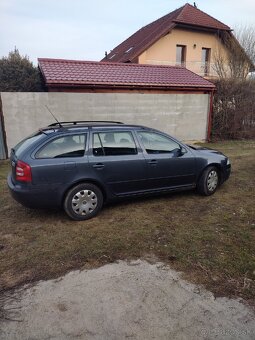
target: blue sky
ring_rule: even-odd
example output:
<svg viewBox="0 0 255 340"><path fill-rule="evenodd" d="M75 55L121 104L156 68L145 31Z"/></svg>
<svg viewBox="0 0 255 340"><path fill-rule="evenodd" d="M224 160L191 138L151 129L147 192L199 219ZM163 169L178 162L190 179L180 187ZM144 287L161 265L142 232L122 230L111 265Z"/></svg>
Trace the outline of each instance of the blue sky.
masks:
<svg viewBox="0 0 255 340"><path fill-rule="evenodd" d="M104 56L104 52L113 48L143 26L185 4L186 1L174 0L131 0L127 1L121 0L95 0L91 1L83 0L0 0L0 57L5 56L16 46L22 55L27 55L37 65L37 57L91 60L101 60ZM197 7L233 28L238 25L255 25L255 0L236 1L232 0L206 0L196 1Z"/></svg>

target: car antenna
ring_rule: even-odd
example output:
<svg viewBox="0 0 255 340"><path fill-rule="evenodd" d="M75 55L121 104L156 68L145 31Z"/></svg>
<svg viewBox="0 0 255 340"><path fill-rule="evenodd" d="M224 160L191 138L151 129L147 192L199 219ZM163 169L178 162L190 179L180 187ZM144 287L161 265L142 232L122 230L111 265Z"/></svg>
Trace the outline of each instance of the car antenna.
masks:
<svg viewBox="0 0 255 340"><path fill-rule="evenodd" d="M46 108L50 113L53 117L54 119L60 127L62 127L61 123L60 123L52 112L46 104L45 106Z"/></svg>

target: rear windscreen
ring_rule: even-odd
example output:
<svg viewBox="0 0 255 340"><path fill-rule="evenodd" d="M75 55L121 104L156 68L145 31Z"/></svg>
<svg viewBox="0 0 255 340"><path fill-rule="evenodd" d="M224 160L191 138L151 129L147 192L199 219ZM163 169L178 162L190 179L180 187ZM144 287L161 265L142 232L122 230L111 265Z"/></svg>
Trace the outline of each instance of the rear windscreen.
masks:
<svg viewBox="0 0 255 340"><path fill-rule="evenodd" d="M39 131L31 135L23 140L15 146L13 150L14 150L16 156L19 158L20 154L26 149L34 143L43 138L43 136L45 136L46 135Z"/></svg>

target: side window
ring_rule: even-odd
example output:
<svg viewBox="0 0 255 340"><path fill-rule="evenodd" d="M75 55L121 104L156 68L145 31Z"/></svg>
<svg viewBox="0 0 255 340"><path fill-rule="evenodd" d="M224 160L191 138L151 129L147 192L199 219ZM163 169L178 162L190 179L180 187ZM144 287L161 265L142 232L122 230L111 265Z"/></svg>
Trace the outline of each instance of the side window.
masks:
<svg viewBox="0 0 255 340"><path fill-rule="evenodd" d="M36 158L51 158L74 157L83 157L85 152L86 134L82 134L80 135L70 135L57 138L51 141L40 149L36 154Z"/></svg>
<svg viewBox="0 0 255 340"><path fill-rule="evenodd" d="M138 132L138 135L148 154L169 153L175 150L180 148L179 144L163 135L157 133L145 132Z"/></svg>
<svg viewBox="0 0 255 340"><path fill-rule="evenodd" d="M103 156L118 155L130 155L137 154L137 150L136 145L131 132L104 132L100 133L93 133L93 154L96 156L100 156L105 155Z"/></svg>

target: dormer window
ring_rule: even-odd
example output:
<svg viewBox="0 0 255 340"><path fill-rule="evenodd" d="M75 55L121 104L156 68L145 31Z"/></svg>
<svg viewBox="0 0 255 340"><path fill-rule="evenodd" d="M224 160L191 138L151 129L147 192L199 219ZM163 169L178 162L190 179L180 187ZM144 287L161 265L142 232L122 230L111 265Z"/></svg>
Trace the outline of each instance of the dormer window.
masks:
<svg viewBox="0 0 255 340"><path fill-rule="evenodd" d="M130 47L129 49L125 51L125 54L129 53L133 48L134 47Z"/></svg>

